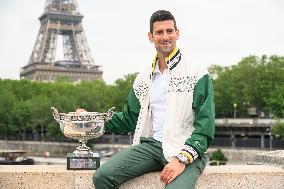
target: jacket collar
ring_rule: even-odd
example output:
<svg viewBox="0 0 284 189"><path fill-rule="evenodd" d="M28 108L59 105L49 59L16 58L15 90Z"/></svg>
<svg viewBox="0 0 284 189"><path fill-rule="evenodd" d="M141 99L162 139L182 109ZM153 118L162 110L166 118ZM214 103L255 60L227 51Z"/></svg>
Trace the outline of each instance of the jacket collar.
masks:
<svg viewBox="0 0 284 189"><path fill-rule="evenodd" d="M181 59L181 55L180 50L176 47L173 51L169 56L165 58L165 60L170 71L175 68L180 61ZM158 60L158 56L156 55L152 63L152 76L154 72L155 71Z"/></svg>

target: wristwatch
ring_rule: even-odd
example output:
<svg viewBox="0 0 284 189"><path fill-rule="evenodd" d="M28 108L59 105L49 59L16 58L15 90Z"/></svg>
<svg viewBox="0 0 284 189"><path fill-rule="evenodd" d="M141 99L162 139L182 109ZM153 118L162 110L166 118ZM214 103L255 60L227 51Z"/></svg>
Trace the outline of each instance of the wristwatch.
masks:
<svg viewBox="0 0 284 189"><path fill-rule="evenodd" d="M180 163L187 165L189 162L188 158L182 154L179 154L176 156Z"/></svg>

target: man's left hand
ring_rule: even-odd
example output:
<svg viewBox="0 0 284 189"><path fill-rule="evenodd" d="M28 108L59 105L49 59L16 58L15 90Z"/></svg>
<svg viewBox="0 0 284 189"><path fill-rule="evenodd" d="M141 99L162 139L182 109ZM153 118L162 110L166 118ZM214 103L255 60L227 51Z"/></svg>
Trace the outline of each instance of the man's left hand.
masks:
<svg viewBox="0 0 284 189"><path fill-rule="evenodd" d="M180 161L176 158L174 158L171 162L166 165L160 175L160 179L167 184L171 183L176 177L177 177L185 170L186 166L185 164L178 162Z"/></svg>

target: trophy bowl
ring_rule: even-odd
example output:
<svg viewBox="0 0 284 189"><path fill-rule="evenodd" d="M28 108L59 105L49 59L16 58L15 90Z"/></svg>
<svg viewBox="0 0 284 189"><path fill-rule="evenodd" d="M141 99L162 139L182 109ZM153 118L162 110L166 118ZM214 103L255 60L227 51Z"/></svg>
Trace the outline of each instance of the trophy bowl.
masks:
<svg viewBox="0 0 284 189"><path fill-rule="evenodd" d="M64 113L59 113L57 109L53 107L50 108L53 110L53 116L55 120L59 123L61 131L66 137L74 139L79 140L80 144L73 153L67 153L67 169L94 169L94 167L98 168L99 164L99 156L97 153L93 153L89 147L85 145L89 139L97 138L104 134L104 130L105 122L109 121L114 113L113 110L114 108L109 109L107 113L91 112L82 112L78 113L74 112ZM75 159L79 162L74 162ZM84 165L82 168L82 163Z"/></svg>

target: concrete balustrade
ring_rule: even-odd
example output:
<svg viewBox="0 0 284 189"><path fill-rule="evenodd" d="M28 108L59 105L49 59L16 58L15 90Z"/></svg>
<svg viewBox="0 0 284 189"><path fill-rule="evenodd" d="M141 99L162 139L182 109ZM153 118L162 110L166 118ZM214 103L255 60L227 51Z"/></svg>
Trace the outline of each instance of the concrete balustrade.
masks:
<svg viewBox="0 0 284 189"><path fill-rule="evenodd" d="M94 171L78 171L66 170L66 165L0 165L0 188L7 189L36 189L40 188L45 189L94 189L92 182L92 178ZM199 178L197 182L196 189L234 189L238 188L243 189L243 188L258 189L284 189L284 170L281 166L255 165L227 165L225 166L207 166L203 173ZM164 184L159 179L159 172L155 172L153 173L149 173L125 183L120 189L160 189L164 188Z"/></svg>

